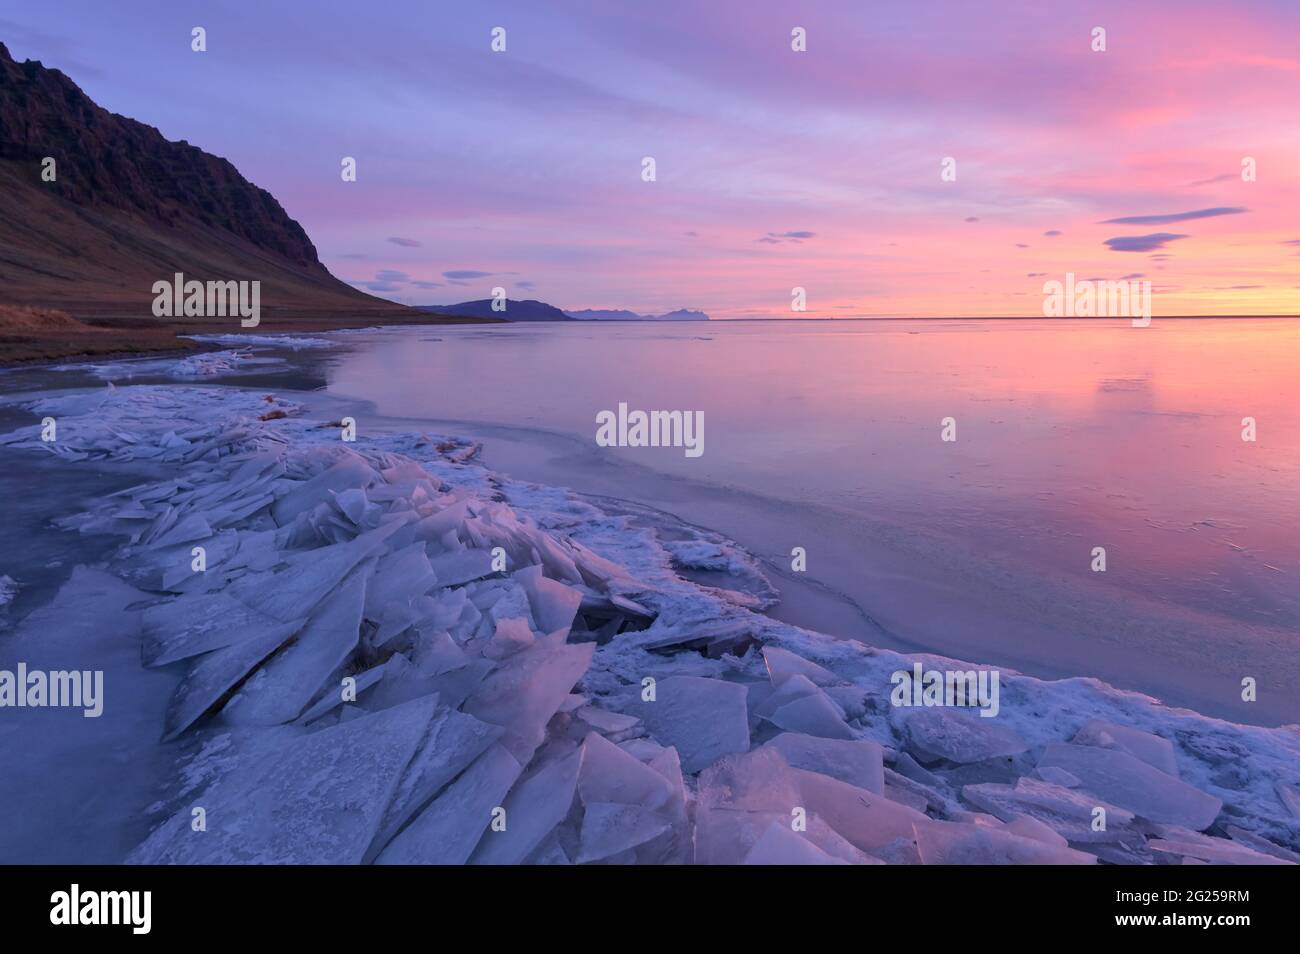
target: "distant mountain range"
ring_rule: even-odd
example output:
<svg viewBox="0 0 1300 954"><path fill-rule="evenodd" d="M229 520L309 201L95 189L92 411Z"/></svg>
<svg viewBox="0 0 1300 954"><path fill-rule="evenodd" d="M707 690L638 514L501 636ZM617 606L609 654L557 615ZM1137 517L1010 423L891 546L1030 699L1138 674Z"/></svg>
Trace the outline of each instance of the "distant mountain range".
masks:
<svg viewBox="0 0 1300 954"><path fill-rule="evenodd" d="M645 315L622 309L605 310L599 309L569 310L565 313L576 320L612 320L635 321L707 321L710 317L702 311L686 309L679 309L659 315Z"/></svg>
<svg viewBox="0 0 1300 954"><path fill-rule="evenodd" d="M520 322L559 321L572 320L565 312L541 301L507 299L505 311L492 311L492 299L482 299L443 306L432 305L418 306L419 310L441 315L483 318Z"/></svg>
<svg viewBox="0 0 1300 954"><path fill-rule="evenodd" d="M508 321L566 321L570 320L599 321L708 321L710 316L701 311L681 309L659 315L645 315L622 309L587 309L566 311L541 301L507 299L505 311L492 311L492 299L482 299L443 306L417 306L422 310L443 315L504 319Z"/></svg>

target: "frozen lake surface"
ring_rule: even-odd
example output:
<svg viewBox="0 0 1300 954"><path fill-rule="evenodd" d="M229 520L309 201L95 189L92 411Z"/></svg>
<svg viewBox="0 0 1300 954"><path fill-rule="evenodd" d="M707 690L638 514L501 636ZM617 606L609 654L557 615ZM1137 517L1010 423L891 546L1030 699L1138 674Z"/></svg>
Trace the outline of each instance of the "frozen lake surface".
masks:
<svg viewBox="0 0 1300 954"><path fill-rule="evenodd" d="M540 324L388 330L352 335L327 369L328 395L365 400L372 417L452 423L485 439L487 463L520 477L650 504L732 536L788 575L792 547L807 549L809 578L852 601L864 614L787 604L780 612L806 625L898 649L935 651L1052 676L1089 674L1214 714L1250 722L1300 721L1300 562L1300 414L1294 397L1300 321L1274 320L1156 320L1149 329L1098 320ZM595 445L596 415L622 402L634 409L701 411L706 423L703 456L690 458L679 448L606 448ZM1257 680L1259 701L1242 702L1241 679ZM1094 547L1106 548L1106 572L1093 572ZM944 418L955 419L956 441L940 440ZM1254 418L1258 440L1243 441L1243 418Z"/></svg>
<svg viewBox="0 0 1300 954"><path fill-rule="evenodd" d="M376 331L315 344L243 338L196 355L21 371L0 377L1 473L15 519L0 549L8 606L0 611L0 672L91 672L102 706L35 696L0 723L0 800L16 823L0 826L0 857L25 861L495 863L1155 863L1171 859L1258 864L1300 862L1300 727L1244 726L1212 717L1240 711L1241 722L1293 719L1294 627L1252 620L1231 602L1199 608L1118 584L1115 556L1104 575L1038 557L1054 540L1028 517L1006 516L1001 538L986 519L952 520L962 493L928 484L899 424L892 458L866 468L885 490L854 499L795 481L838 456L828 431L801 443L788 420L787 480L738 453L698 476L632 448L615 454L561 421L518 421L530 381L545 396L564 383L501 373L492 354L519 348L529 333L503 327L495 337ZM976 702L896 696L898 677L955 668L927 651L960 657L981 688ZM656 339L666 366L680 367L696 347L756 332L727 326L712 337L620 328L574 329L580 340ZM750 443L763 432L740 391L704 408L659 404L751 422ZM451 398L476 389L498 401L491 378L512 397L471 423ZM427 348L452 350L456 375L421 373L406 360ZM999 420L966 399L953 449ZM1084 536L1062 508L1054 539L1066 550ZM807 839L787 834L791 806L810 806ZM556 406L573 411L600 397L575 385ZM492 805L516 820L500 837L485 830ZM729 541L699 525L716 526L761 556L766 574ZM1236 686L1246 676L1259 681L1260 702L1243 702ZM791 572L790 547L807 547L808 572ZM1246 524L1233 552L1259 559ZM195 800L211 813L202 836L191 827ZM1090 823L1100 805L1110 820L1102 835ZM1183 708L1170 708L1127 687L1146 689Z"/></svg>

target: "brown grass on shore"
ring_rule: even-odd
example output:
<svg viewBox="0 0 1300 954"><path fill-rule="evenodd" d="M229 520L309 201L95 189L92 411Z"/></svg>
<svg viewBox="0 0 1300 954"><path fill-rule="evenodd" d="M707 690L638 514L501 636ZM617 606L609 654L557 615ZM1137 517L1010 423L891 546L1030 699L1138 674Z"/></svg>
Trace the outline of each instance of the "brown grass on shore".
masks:
<svg viewBox="0 0 1300 954"><path fill-rule="evenodd" d="M97 327L78 320L66 312L56 309L0 304L0 364L44 361L83 356L100 356L182 350L188 350L196 346L192 342L176 338L174 330L166 329L116 329Z"/></svg>
<svg viewBox="0 0 1300 954"><path fill-rule="evenodd" d="M30 332L34 333L67 332L83 332L91 329L67 313L59 310L0 304L0 333L9 334Z"/></svg>

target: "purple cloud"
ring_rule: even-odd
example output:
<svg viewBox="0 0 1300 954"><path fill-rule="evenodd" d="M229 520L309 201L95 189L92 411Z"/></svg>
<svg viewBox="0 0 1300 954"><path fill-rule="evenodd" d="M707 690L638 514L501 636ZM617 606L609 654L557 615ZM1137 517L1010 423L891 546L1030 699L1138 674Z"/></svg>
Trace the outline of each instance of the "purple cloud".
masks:
<svg viewBox="0 0 1300 954"><path fill-rule="evenodd" d="M1131 252L1145 252L1163 248L1167 243L1188 237L1184 234L1168 233L1161 232L1145 235L1116 237L1105 240L1104 244L1108 246L1112 251Z"/></svg>
<svg viewBox="0 0 1300 954"><path fill-rule="evenodd" d="M1061 235L1063 233L1059 230L1053 229L1044 232L1043 235L1046 237L1056 237Z"/></svg>
<svg viewBox="0 0 1300 954"><path fill-rule="evenodd" d="M413 248L420 247L421 243L419 241L407 238L397 237L390 237L386 240L391 243L402 247Z"/></svg>
<svg viewBox="0 0 1300 954"><path fill-rule="evenodd" d="M472 270L450 270L442 273L445 278L456 280L469 279L474 279L488 277L496 274L492 272Z"/></svg>
<svg viewBox="0 0 1300 954"><path fill-rule="evenodd" d="M1130 216L1104 220L1101 224L1147 225L1154 224L1167 224L1184 221L1228 215L1246 213L1248 209L1241 207L1215 207L1185 212L1142 216Z"/></svg>
<svg viewBox="0 0 1300 954"><path fill-rule="evenodd" d="M813 238L817 233L810 231L787 231L782 233L772 232L768 232L766 236L754 241L770 244L779 244L785 241L799 243L805 240Z"/></svg>

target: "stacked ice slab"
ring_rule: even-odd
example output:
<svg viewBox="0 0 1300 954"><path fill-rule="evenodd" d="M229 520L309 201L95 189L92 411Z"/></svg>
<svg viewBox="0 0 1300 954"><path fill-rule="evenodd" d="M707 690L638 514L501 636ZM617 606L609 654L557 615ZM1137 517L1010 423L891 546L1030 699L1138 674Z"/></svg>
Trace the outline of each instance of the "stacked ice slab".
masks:
<svg viewBox="0 0 1300 954"><path fill-rule="evenodd" d="M467 461L463 443L427 440L342 442L336 430L293 419L294 405L234 390L132 388L37 403L37 413L58 414L64 437L51 450L69 459L160 464L161 474L67 522L84 533L118 533L126 540L109 568L140 590L142 665L175 672L179 682L159 736L177 752L180 779L156 827L130 858L145 863L609 864L1295 863L1300 845L1300 741L1292 730L1254 730L1164 710L1153 702L1088 686L1106 714L1132 713L1147 729L1088 714L1063 687L1009 674L1000 719L957 708L894 708L888 674L913 660L789 628L676 576L668 551L647 542L637 557L617 562L579 539L632 531L588 509L529 514L510 502L510 486ZM29 429L5 441L42 446Z"/></svg>

